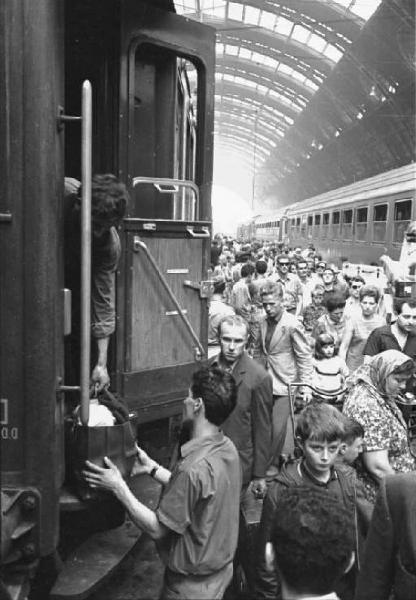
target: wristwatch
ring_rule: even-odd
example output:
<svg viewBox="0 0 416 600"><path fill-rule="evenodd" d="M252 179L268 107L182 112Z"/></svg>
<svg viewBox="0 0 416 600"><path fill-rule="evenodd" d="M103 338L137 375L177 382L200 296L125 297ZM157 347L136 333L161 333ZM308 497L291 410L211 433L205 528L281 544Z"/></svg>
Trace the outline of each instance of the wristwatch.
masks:
<svg viewBox="0 0 416 600"><path fill-rule="evenodd" d="M154 478L156 473L160 466L159 464L156 464L151 470L149 474L152 478Z"/></svg>

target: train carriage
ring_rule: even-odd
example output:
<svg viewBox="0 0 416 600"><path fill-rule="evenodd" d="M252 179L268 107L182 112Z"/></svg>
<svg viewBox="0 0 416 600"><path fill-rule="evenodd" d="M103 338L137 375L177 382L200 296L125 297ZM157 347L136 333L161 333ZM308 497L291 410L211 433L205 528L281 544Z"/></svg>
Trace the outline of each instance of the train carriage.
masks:
<svg viewBox="0 0 416 600"><path fill-rule="evenodd" d="M405 230L410 221L416 219L416 165L413 163L323 194L298 202L276 212L254 217L247 239L253 239L283 242L292 247L314 245L317 251L324 259L341 264L345 262L367 264L377 262L381 255L386 254L395 260L399 258Z"/></svg>
<svg viewBox="0 0 416 600"><path fill-rule="evenodd" d="M407 165L297 203L289 207L287 214L290 246L305 246L309 243L313 243L319 253L326 259L340 264L345 261L370 264L377 261L385 253L395 260L399 257L405 229L410 221L416 218L415 198L416 194L416 164Z"/></svg>
<svg viewBox="0 0 416 600"><path fill-rule="evenodd" d="M171 1L51 0L24 3L10 0L0 8L1 51L0 58L1 163L0 226L0 359L2 516L1 573L4 584L23 598L40 560L55 554L58 545L65 472L63 424L67 392L64 368L64 342L69 329L69 292L64 292L63 257L63 210L64 176L77 177L90 172L114 172L128 187L132 201L119 232L122 245L122 258L117 273L117 332L110 349L110 367L113 386L137 414L140 423L177 415L195 365L206 355L209 248L211 233L211 204L215 38L215 30L175 15ZM59 598L81 597L73 590L61 588Z"/></svg>

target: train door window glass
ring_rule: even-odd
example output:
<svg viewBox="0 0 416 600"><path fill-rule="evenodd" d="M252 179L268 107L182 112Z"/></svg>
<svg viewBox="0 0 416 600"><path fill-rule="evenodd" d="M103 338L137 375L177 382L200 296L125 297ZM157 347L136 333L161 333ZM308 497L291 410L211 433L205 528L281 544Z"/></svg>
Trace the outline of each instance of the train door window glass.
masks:
<svg viewBox="0 0 416 600"><path fill-rule="evenodd" d="M170 49L146 43L138 46L135 53L134 70L131 86L131 122L129 152L129 168L133 177L145 177L155 179L165 178L195 182L196 174L198 170L197 160L198 154L198 130L199 74L195 65L189 60L179 56ZM174 185L166 186L149 183L141 183L134 188L131 216L141 218L194 221L198 219L200 211L197 201L195 189L188 185Z"/></svg>
<svg viewBox="0 0 416 600"><path fill-rule="evenodd" d="M322 218L322 222L321 233L322 238L327 238L328 236L328 232L330 220L330 213L324 213Z"/></svg>
<svg viewBox="0 0 416 600"><path fill-rule="evenodd" d="M381 204L374 207L373 220L373 242L385 242L386 239L387 227L388 204Z"/></svg>
<svg viewBox="0 0 416 600"><path fill-rule="evenodd" d="M368 207L361 207L356 210L356 241L365 241L367 236L368 220Z"/></svg>
<svg viewBox="0 0 416 600"><path fill-rule="evenodd" d="M404 233L411 219L412 205L412 199L408 199L395 202L394 209L393 237L393 243L402 243L404 237Z"/></svg>
<svg viewBox="0 0 416 600"><path fill-rule="evenodd" d="M348 209L343 211L342 220L342 238L345 240L351 240L352 238L353 216L353 211L352 209Z"/></svg>
<svg viewBox="0 0 416 600"><path fill-rule="evenodd" d="M332 222L332 237L333 239L337 239L339 238L340 228L340 213L339 211L335 211L334 213L333 211Z"/></svg>

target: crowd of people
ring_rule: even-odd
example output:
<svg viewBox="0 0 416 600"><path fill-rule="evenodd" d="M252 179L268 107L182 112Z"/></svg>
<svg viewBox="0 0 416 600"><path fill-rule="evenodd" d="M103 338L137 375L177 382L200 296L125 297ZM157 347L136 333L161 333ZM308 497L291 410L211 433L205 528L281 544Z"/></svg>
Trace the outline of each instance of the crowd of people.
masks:
<svg viewBox="0 0 416 600"><path fill-rule="evenodd" d="M214 292L209 307L209 362L193 376L183 410L183 436L179 460L171 473L138 448L135 473L148 474L163 485L159 507L153 512L134 497L116 467L107 459L105 469L89 463L84 475L90 485L110 491L124 504L134 522L157 541L166 568L161 598L238 598L240 588L235 576L243 564L248 597L275 600L323 599L328 600L408 600L416 598L416 451L409 436L407 403L412 401L416 347L416 300L407 298L395 303L393 314L387 311L383 288L357 275L346 279L336 267L322 260L313 247L292 249L273 243L238 244L235 240L215 236L211 257ZM251 499L260 512L251 549L244 546L243 530L247 525L240 510ZM295 410L290 385L299 385L300 396Z"/></svg>

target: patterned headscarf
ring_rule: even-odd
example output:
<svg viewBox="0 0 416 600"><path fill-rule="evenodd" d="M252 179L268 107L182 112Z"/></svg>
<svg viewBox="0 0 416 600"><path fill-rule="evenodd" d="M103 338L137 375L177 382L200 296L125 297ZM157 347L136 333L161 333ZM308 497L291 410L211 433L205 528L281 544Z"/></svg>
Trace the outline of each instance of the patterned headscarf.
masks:
<svg viewBox="0 0 416 600"><path fill-rule="evenodd" d="M379 394L385 397L388 396L386 389L386 380L397 368L412 360L409 356L397 350L387 350L372 357L369 363L358 369L349 380L350 383L355 383L362 380L374 387Z"/></svg>

